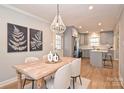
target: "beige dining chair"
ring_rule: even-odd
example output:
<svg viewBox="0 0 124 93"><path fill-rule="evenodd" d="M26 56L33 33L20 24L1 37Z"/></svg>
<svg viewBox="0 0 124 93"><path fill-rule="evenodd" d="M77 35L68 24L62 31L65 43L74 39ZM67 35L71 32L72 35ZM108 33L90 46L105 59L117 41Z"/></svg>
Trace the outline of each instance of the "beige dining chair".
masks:
<svg viewBox="0 0 124 93"><path fill-rule="evenodd" d="M48 56L47 55L43 55L43 59L47 60Z"/></svg>
<svg viewBox="0 0 124 93"><path fill-rule="evenodd" d="M27 76L24 76L24 80L23 87L23 89L27 80L30 81L32 81L32 89L34 89L34 81L36 81L32 78ZM25 63L36 61L38 61L40 59L36 57L28 57L25 59Z"/></svg>
<svg viewBox="0 0 124 93"><path fill-rule="evenodd" d="M56 71L54 78L50 79L46 82L46 87L49 89L65 89L70 88L70 77L71 73L70 64L67 64L63 66Z"/></svg>
<svg viewBox="0 0 124 93"><path fill-rule="evenodd" d="M45 77L44 76L45 83L46 85L46 81L52 78L54 78L54 73L53 73L49 75ZM43 55L43 60L47 60L48 58L48 56L47 55Z"/></svg>
<svg viewBox="0 0 124 93"><path fill-rule="evenodd" d="M80 59L76 59L72 61L71 66L71 77L73 81L73 88L75 88L75 84L77 77L79 78L81 86L82 84L80 73L82 72L80 72L81 70L81 59L79 58Z"/></svg>

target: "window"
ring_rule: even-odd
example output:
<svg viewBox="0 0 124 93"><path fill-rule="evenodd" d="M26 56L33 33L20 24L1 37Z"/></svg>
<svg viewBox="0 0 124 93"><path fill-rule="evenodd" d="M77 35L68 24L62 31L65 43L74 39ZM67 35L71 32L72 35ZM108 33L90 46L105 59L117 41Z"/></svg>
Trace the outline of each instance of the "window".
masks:
<svg viewBox="0 0 124 93"><path fill-rule="evenodd" d="M90 40L90 45L93 46L98 46L100 43L100 37L91 37Z"/></svg>
<svg viewBox="0 0 124 93"><path fill-rule="evenodd" d="M62 49L62 37L60 35L56 35L56 49Z"/></svg>

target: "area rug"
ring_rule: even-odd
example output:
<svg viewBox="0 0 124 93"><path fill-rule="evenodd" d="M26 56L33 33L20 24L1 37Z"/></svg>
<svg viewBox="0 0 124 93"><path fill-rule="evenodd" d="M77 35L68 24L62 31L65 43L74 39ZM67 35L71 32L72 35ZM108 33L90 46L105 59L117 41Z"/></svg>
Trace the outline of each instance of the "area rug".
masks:
<svg viewBox="0 0 124 93"><path fill-rule="evenodd" d="M78 77L75 83L75 89L87 89L89 84L90 84L90 81L92 81L86 78L82 77L81 76L82 85L81 85ZM26 85L25 88L26 89L31 89L32 85L31 83L30 83ZM71 87L70 85L71 89L73 89L73 83L71 79ZM46 89L44 85L42 88L42 89ZM35 87L36 89L36 86Z"/></svg>

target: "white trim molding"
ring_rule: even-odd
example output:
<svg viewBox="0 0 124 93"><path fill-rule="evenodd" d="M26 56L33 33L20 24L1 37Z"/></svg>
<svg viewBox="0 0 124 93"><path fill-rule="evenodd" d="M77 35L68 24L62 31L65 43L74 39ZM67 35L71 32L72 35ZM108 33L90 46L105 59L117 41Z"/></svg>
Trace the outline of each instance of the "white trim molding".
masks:
<svg viewBox="0 0 124 93"><path fill-rule="evenodd" d="M2 4L2 6L10 9L15 11L26 15L41 21L44 22L48 23L49 24L51 23L47 20L35 15L20 9L15 7L11 5L6 4Z"/></svg>
<svg viewBox="0 0 124 93"><path fill-rule="evenodd" d="M12 77L14 78L11 78L7 80L0 82L0 88L13 83L16 82L17 82L17 77ZM22 79L26 78L24 77L26 76L22 75Z"/></svg>
<svg viewBox="0 0 124 93"><path fill-rule="evenodd" d="M15 77L11 78L7 80L0 82L0 88L4 86L8 85L17 81L17 79L18 78Z"/></svg>

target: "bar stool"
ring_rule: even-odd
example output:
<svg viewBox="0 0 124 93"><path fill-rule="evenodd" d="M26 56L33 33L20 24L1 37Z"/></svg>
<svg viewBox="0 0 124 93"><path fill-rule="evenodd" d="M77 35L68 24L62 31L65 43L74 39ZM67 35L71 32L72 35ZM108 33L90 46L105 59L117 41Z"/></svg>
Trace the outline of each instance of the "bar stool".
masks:
<svg viewBox="0 0 124 93"><path fill-rule="evenodd" d="M103 66L106 67L113 68L113 63L112 54L110 50L109 49L107 53L105 53L105 57L103 59ZM106 64L109 62L111 64Z"/></svg>

